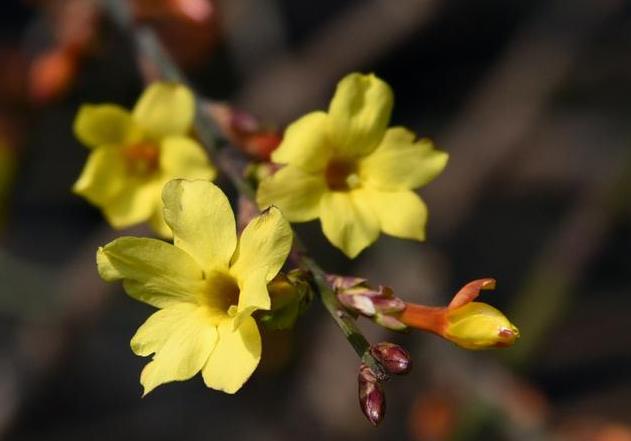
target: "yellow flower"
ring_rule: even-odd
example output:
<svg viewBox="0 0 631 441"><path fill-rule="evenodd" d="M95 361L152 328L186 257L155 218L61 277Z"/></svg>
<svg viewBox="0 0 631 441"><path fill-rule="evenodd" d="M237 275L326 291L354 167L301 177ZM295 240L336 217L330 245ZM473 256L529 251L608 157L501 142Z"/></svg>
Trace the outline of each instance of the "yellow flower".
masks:
<svg viewBox="0 0 631 441"><path fill-rule="evenodd" d="M273 207L253 219L237 240L235 219L228 200L218 187L207 181L173 180L166 185L162 193L166 222L173 232L174 245L156 239L127 237L120 238L99 249L97 253L98 274L106 281L122 280L125 290L131 297L159 308L139 329L131 341L131 348L139 356L155 355L142 371L141 380L145 394L164 383L189 379L201 371L205 383L208 387L230 393L238 391L258 365L261 354L261 338L252 312L271 308L267 285L277 274L287 258L292 242L291 228L278 209Z"/></svg>
<svg viewBox="0 0 631 441"><path fill-rule="evenodd" d="M101 209L108 222L115 228L123 228L146 221L160 236L169 237L171 233L164 221L160 192L165 183L174 178L214 179L216 172L202 147L188 135L193 123L195 109L194 96L188 88L180 84L159 82L149 86L141 96L131 113L115 104L84 105L80 108L74 123L75 134L80 141L92 150L80 177L73 186L73 191Z"/></svg>
<svg viewBox="0 0 631 441"><path fill-rule="evenodd" d="M393 102L392 92L387 84L375 76L353 73L342 79L330 104L328 112L316 111L303 116L288 127L281 144L272 154L273 162L287 165L260 184L257 196L259 206L277 205L290 222L303 222L320 218L324 234L330 242L352 258L377 239L380 232L402 238L424 240L427 207L413 190L428 183L443 170L449 157L446 153L436 150L428 139L415 140L415 134L402 127L388 128Z"/></svg>

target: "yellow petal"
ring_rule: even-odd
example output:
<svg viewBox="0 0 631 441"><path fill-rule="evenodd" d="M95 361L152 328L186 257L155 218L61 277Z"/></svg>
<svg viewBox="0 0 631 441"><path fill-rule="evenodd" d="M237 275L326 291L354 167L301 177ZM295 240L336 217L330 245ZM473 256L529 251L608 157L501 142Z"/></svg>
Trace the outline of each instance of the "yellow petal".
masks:
<svg viewBox="0 0 631 441"><path fill-rule="evenodd" d="M323 175L309 173L291 165L287 165L270 177L262 181L257 191L257 203L263 209L273 205L277 206L282 212L286 219L292 222L303 222L315 219L319 216L319 206L321 197L327 189L325 179Z"/></svg>
<svg viewBox="0 0 631 441"><path fill-rule="evenodd" d="M245 311L251 313L258 309L264 309L266 310L270 308L271 302L267 287L267 282L268 267L260 267L259 269L248 274L239 284L240 289L238 307L238 312L241 313Z"/></svg>
<svg viewBox="0 0 631 441"><path fill-rule="evenodd" d="M182 136L170 136L162 140L161 147L160 165L163 173L171 178L177 178L198 179L213 180L216 175L216 171L209 159L205 151L196 141L191 138Z"/></svg>
<svg viewBox="0 0 631 441"><path fill-rule="evenodd" d="M164 204L165 220L172 230L174 235L174 244L187 252L196 259L200 266L206 270L216 267L227 268L235 250L237 243L235 218L228 200L222 191L209 181L176 179L169 182L164 186L162 197Z"/></svg>
<svg viewBox="0 0 631 441"><path fill-rule="evenodd" d="M233 331L231 320L224 320L219 327L219 339L206 364L201 371L206 385L211 388L232 394L238 391L251 375L258 365L261 355L261 338L255 320L251 317L247 317L237 329Z"/></svg>
<svg viewBox="0 0 631 441"><path fill-rule="evenodd" d="M143 128L146 133L155 138L160 138L170 135L183 135L190 130L194 119L195 103L193 93L185 86L177 83L157 82L150 85L143 93L133 109L133 117L136 123Z"/></svg>
<svg viewBox="0 0 631 441"><path fill-rule="evenodd" d="M74 132L76 137L85 145L89 147L96 147L104 145L120 145L125 143L131 139L136 133L131 115L127 110L119 106L112 104L105 104L101 105L82 105L77 114L74 121Z"/></svg>
<svg viewBox="0 0 631 441"><path fill-rule="evenodd" d="M156 205L152 214L148 221L151 228L156 234L162 238L171 240L173 238L173 234L170 228L166 223L164 217L164 213L163 204L160 198Z"/></svg>
<svg viewBox="0 0 631 441"><path fill-rule="evenodd" d="M376 190L367 189L363 190L359 190L369 202L375 214L379 220L381 230L385 233L397 237L407 239L415 239L421 241L425 239L425 227L427 219L427 207L418 195L411 191L391 192L383 192Z"/></svg>
<svg viewBox="0 0 631 441"><path fill-rule="evenodd" d="M290 164L308 171L316 171L324 169L332 153L332 147L327 136L327 113L320 111L307 114L291 124L285 131L282 142L272 154L271 158L275 162L281 164Z"/></svg>
<svg viewBox="0 0 631 441"><path fill-rule="evenodd" d="M334 96L330 104L328 118L330 138L338 155L346 157L355 157L367 155L375 149L383 137L390 118L393 104L393 96L389 85L372 74L368 75L353 73L345 77L339 82Z"/></svg>
<svg viewBox="0 0 631 441"><path fill-rule="evenodd" d="M160 308L165 308L180 302L196 303L197 296L204 288L202 269L197 264L191 256L181 249L160 240L146 238L122 237L98 249L96 258L98 271L101 277L108 282L123 280L126 292L133 298Z"/></svg>
<svg viewBox="0 0 631 441"><path fill-rule="evenodd" d="M276 207L271 207L252 220L246 227L242 233L233 260L230 271L238 280L245 280L251 274L265 268L265 280L269 281L273 279L281 268L286 260L292 245L293 233L287 221Z"/></svg>
<svg viewBox="0 0 631 441"><path fill-rule="evenodd" d="M328 192L323 196L321 204L321 220L323 232L330 242L345 253L349 258L354 258L365 248L377 240L379 233L379 222L366 197L360 192Z"/></svg>
<svg viewBox="0 0 631 441"><path fill-rule="evenodd" d="M421 187L429 182L442 172L446 165L448 158L448 154L442 151L436 150L430 140L424 139L415 142L415 135L410 131L401 127L397 127L387 130L383 140L375 151L367 157L360 161L360 174L363 180L367 185L384 190L407 190Z"/></svg>
<svg viewBox="0 0 631 441"><path fill-rule="evenodd" d="M130 347L135 354L141 356L148 356L159 351L164 345L172 333L186 321L188 320L189 316L199 309L198 305L191 303L174 303L173 305L155 312L140 326L131 340Z"/></svg>
<svg viewBox="0 0 631 441"><path fill-rule="evenodd" d="M156 207L156 199L160 189L160 183L156 180L147 180L134 178L130 178L125 181L125 187L115 196L106 201L102 205L103 213L108 221L113 227L118 229L127 227L142 222L149 220Z"/></svg>
<svg viewBox="0 0 631 441"><path fill-rule="evenodd" d="M192 309L188 307L174 307L172 314L177 317L172 317L167 313L171 308L156 313L141 327L134 338L137 342L144 340L142 351L154 350L156 353L151 362L146 365L141 374L141 383L144 388L144 396L156 387L162 384L174 381L181 381L189 379L199 372L206 363L217 342L217 328L208 321L206 312L203 308L197 307L185 314L184 309Z"/></svg>
<svg viewBox="0 0 631 441"><path fill-rule="evenodd" d="M114 146L101 146L93 150L90 154L79 178L73 186L73 192L84 197L94 205L101 206L119 193L125 188L127 181L126 165L119 149Z"/></svg>

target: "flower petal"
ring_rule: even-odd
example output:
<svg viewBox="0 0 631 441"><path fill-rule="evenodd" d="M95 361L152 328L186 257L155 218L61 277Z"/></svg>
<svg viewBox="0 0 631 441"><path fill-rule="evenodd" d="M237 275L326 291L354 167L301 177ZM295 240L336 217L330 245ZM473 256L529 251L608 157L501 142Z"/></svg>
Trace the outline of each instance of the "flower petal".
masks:
<svg viewBox="0 0 631 441"><path fill-rule="evenodd" d="M104 145L123 144L134 136L135 131L133 119L127 110L117 105L111 104L103 104L101 105L82 105L77 114L74 121L74 132L76 137L85 145L89 147L96 147Z"/></svg>
<svg viewBox="0 0 631 441"><path fill-rule="evenodd" d="M195 103L193 94L186 86L177 83L157 82L150 85L143 93L133 109L133 117L137 124L143 128L149 135L155 138L160 138L170 135L183 135L190 130L194 119Z"/></svg>
<svg viewBox="0 0 631 441"><path fill-rule="evenodd" d="M256 271L249 273L248 276L240 281L239 285L240 289L238 307L238 312L241 313L248 310L250 314L257 309L262 309L266 310L270 308L271 302L267 286L268 281L266 277L268 273L268 267L261 267Z"/></svg>
<svg viewBox="0 0 631 441"><path fill-rule="evenodd" d="M445 168L448 158L448 153L434 149L433 143L426 138L415 142L415 134L402 127L387 129L385 136L377 149L372 154L360 161L360 174L363 180L367 185L384 190L407 190L420 187L431 181Z"/></svg>
<svg viewBox="0 0 631 441"><path fill-rule="evenodd" d="M165 308L180 302L196 303L197 293L201 292L204 288L202 269L196 263L193 258L184 251L172 245L160 240L146 238L122 237L98 249L96 258L98 271L101 277L109 282L123 279L125 290L131 297L159 308Z"/></svg>
<svg viewBox="0 0 631 441"><path fill-rule="evenodd" d="M319 206L321 197L327 189L324 175L311 174L291 165L288 165L279 170L272 176L262 181L257 191L257 200L259 207L266 208L272 205L276 205L290 222L303 222L315 219L319 216Z"/></svg>
<svg viewBox="0 0 631 441"><path fill-rule="evenodd" d="M303 116L288 126L285 132L281 143L271 156L273 161L280 164L290 164L308 171L318 171L324 169L333 151L327 135L327 113L320 111L316 111Z"/></svg>
<svg viewBox="0 0 631 441"><path fill-rule="evenodd" d="M232 394L238 391L251 375L258 365L261 355L261 341L260 334L255 321L252 317L247 317L237 329L233 331L231 320L224 320L219 327L219 340L202 371L205 384L211 388Z"/></svg>
<svg viewBox="0 0 631 441"><path fill-rule="evenodd" d="M418 195L412 191L390 192L385 192L369 189L361 190L364 194L366 199L370 204L379 221L382 231L387 234L397 237L407 239L415 239L421 241L425 239L425 227L427 219L427 207Z"/></svg>
<svg viewBox="0 0 631 441"><path fill-rule="evenodd" d="M152 351L156 352L152 361L146 365L141 374L141 383L144 388L144 396L156 387L167 382L188 380L199 372L206 363L209 356L216 346L218 333L217 328L208 321L206 311L200 307L179 306L159 311L151 316L140 328L132 341L132 347L135 340L139 350L145 353Z"/></svg>
<svg viewBox="0 0 631 441"><path fill-rule="evenodd" d="M191 303L174 303L173 305L155 312L140 326L131 340L130 345L132 350L136 355L143 356L148 356L159 351L164 346L170 335L198 309L198 305Z"/></svg>
<svg viewBox="0 0 631 441"><path fill-rule="evenodd" d="M166 223L164 216L164 208L161 199L157 203L152 214L148 221L150 227L159 237L170 240L173 238L173 233L170 227Z"/></svg>
<svg viewBox="0 0 631 441"><path fill-rule="evenodd" d="M254 272L264 269L266 282L272 280L284 264L292 245L293 233L287 221L277 207L271 207L250 221L242 233L230 269L231 274L239 280L244 280Z"/></svg>
<svg viewBox="0 0 631 441"><path fill-rule="evenodd" d="M104 215L112 226L118 229L125 228L132 225L149 220L156 207L156 200L160 190L160 182L156 180L149 180L133 178L128 178L125 182L125 187L114 196L108 200L104 201L101 205Z"/></svg>
<svg viewBox="0 0 631 441"><path fill-rule="evenodd" d="M160 148L161 150L160 162L162 171L171 178L203 179L212 180L216 177L216 171L209 159L205 151L196 141L191 138L182 136L170 136L162 140Z"/></svg>
<svg viewBox="0 0 631 441"><path fill-rule="evenodd" d="M334 96L330 104L328 118L330 138L338 155L345 157L355 157L367 155L376 148L384 134L390 118L393 104L393 96L389 85L372 74L368 75L353 73L345 77L339 82Z"/></svg>
<svg viewBox="0 0 631 441"><path fill-rule="evenodd" d="M376 240L379 235L379 222L368 201L363 193L356 191L350 192L326 192L321 201L321 220L323 232L332 244L343 251L348 257L354 258L365 248Z"/></svg>
<svg viewBox="0 0 631 441"><path fill-rule="evenodd" d="M206 270L217 266L227 268L237 245L236 227L235 220L229 201L221 190L211 182L200 180L191 181L180 179L170 181L164 186L162 197L165 207L164 212L166 221L173 231L174 235L174 244L187 252L196 259L200 266Z"/></svg>
<svg viewBox="0 0 631 441"><path fill-rule="evenodd" d="M122 191L126 185L127 181L126 165L119 149L115 146L101 146L93 150L89 156L79 178L73 186L73 192L84 197L94 205L101 206L107 201Z"/></svg>

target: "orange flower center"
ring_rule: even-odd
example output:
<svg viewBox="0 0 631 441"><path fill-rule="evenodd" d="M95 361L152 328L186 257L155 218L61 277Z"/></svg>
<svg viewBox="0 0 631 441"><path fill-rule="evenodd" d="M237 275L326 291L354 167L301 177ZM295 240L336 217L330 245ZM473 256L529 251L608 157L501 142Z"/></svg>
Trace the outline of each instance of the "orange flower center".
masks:
<svg viewBox="0 0 631 441"><path fill-rule="evenodd" d="M126 146L123 149L123 153L129 173L139 177L145 177L150 175L157 171L159 167L160 151L158 146L154 143L150 141L143 141L138 143Z"/></svg>
<svg viewBox="0 0 631 441"><path fill-rule="evenodd" d="M329 189L333 191L349 191L359 186L360 182L357 172L357 165L355 161L344 159L334 159L329 162L325 171L325 176Z"/></svg>

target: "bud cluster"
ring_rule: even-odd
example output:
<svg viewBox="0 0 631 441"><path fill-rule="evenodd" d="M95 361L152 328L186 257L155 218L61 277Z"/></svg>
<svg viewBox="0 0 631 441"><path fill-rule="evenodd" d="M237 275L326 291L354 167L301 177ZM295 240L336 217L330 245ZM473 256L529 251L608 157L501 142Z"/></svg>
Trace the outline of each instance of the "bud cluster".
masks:
<svg viewBox="0 0 631 441"><path fill-rule="evenodd" d="M368 286L365 279L360 278L329 275L329 282L336 292L338 299L342 305L352 312L371 318L379 325L388 329L399 331L405 329L406 325L396 318L397 314L402 312L406 307L405 301L395 296L391 288L383 286L379 286L376 290Z"/></svg>
<svg viewBox="0 0 631 441"><path fill-rule="evenodd" d="M360 408L370 423L376 426L382 421L385 415L386 407L386 401L382 381L366 363L361 363L358 375L358 391ZM395 375L405 375L412 369L412 361L410 355L405 349L398 345L388 342L382 342L370 347L370 353L381 365L388 374Z"/></svg>
<svg viewBox="0 0 631 441"><path fill-rule="evenodd" d="M370 318L379 325L392 330L403 330L410 327L434 333L450 341L463 348L472 350L505 347L511 346L519 336L519 330L506 317L502 312L488 304L474 301L479 295L481 290L490 290L495 288L495 280L490 278L474 280L460 289L447 307L433 307L405 302L394 294L390 288L382 286L375 290L367 284L365 279L330 275L329 282L336 291L340 303L352 313Z"/></svg>

